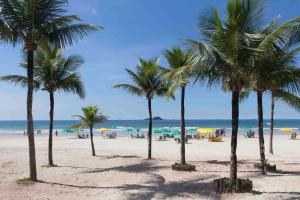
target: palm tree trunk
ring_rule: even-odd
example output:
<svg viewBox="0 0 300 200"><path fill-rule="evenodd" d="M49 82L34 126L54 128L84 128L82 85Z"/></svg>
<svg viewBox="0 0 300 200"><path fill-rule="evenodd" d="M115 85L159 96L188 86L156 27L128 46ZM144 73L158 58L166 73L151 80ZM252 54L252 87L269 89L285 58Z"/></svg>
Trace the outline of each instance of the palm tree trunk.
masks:
<svg viewBox="0 0 300 200"><path fill-rule="evenodd" d="M262 99L262 95L263 95L261 91L257 91L257 95L258 113L258 124L259 142L260 154L262 174L265 175L266 175L267 172L266 171L265 152L264 140L263 129L263 110Z"/></svg>
<svg viewBox="0 0 300 200"><path fill-rule="evenodd" d="M149 117L149 121L148 136L148 159L151 159L152 157L151 152L152 154L152 111L151 98L149 98L148 101L148 105Z"/></svg>
<svg viewBox="0 0 300 200"><path fill-rule="evenodd" d="M93 126L91 126L90 129L90 136L91 142L92 152L92 156L95 156L96 155L95 152L94 144L93 139Z"/></svg>
<svg viewBox="0 0 300 200"><path fill-rule="evenodd" d="M182 87L181 90L181 164L185 164L186 163L185 156L185 87Z"/></svg>
<svg viewBox="0 0 300 200"><path fill-rule="evenodd" d="M50 118L49 129L49 133L48 150L48 158L49 166L54 166L53 162L53 158L52 149L53 149L52 145L53 137L52 138L53 134L53 126L54 110L54 96L53 92L48 93L50 94L50 113L49 111Z"/></svg>
<svg viewBox="0 0 300 200"><path fill-rule="evenodd" d="M34 132L33 119L32 112L33 92L33 71L34 55L34 51L28 49L27 54L27 76L28 80L27 85L27 129L28 136L29 150L29 156L30 174L30 178L32 181L36 181L37 179L36 163L35 150Z"/></svg>
<svg viewBox="0 0 300 200"><path fill-rule="evenodd" d="M233 90L232 93L232 129L231 144L231 148L230 167L230 179L234 182L236 182L237 178L237 157L236 153L237 145L238 125L239 121L239 91L237 90Z"/></svg>
<svg viewBox="0 0 300 200"><path fill-rule="evenodd" d="M271 112L270 127L270 136L269 149L269 153L273 154L273 137L274 121L274 116L275 102L275 98L273 92L271 94Z"/></svg>

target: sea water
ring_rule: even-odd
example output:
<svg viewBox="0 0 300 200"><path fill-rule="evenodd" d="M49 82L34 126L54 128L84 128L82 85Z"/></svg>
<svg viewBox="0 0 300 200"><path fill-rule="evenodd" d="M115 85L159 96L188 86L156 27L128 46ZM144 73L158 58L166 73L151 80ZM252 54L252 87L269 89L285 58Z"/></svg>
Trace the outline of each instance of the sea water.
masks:
<svg viewBox="0 0 300 200"><path fill-rule="evenodd" d="M139 128L143 130L146 130L148 126L148 120L108 120L95 126L95 130L103 127L107 128L116 127L119 132L125 131L126 128ZM231 120L221 119L216 119L214 120L186 120L186 127L203 128L215 128L213 129L223 128L229 131L231 127ZM21 121L0 121L0 134L23 134L26 129L26 121L19 120ZM276 119L274 123L275 130L279 131L283 127L295 128L297 132L300 127L300 119ZM153 120L153 128L157 129L164 128L175 129L179 129L180 125L180 120ZM79 124L79 121L73 120L54 120L54 130L63 133L63 130L71 127L74 125ZM252 127L253 131L257 129L257 120L253 119L241 119L239 122L239 128L248 127L246 128ZM34 126L35 130L41 130L42 133L46 133L49 128L49 120L39 120L34 122ZM269 129L270 120L264 120L264 129ZM269 131L264 131L267 133Z"/></svg>

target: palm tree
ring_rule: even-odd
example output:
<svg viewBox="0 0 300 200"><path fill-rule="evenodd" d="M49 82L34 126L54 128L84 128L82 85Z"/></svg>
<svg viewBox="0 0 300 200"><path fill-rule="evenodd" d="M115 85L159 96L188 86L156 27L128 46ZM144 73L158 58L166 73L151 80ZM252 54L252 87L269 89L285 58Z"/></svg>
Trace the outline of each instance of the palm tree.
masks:
<svg viewBox="0 0 300 200"><path fill-rule="evenodd" d="M296 62L296 55L300 49L299 47L294 48L294 43L293 45L289 42L285 49L278 49L279 53L271 58L271 60L277 60L276 64L281 71L279 71L280 75L277 81L273 81L269 83L268 87L268 91L270 91L271 95L271 107L270 128L269 149L269 153L273 154L273 139L274 119L275 101L279 100L289 105L297 110L300 110L300 99L296 94L299 93L300 83L300 78L299 69L295 66Z"/></svg>
<svg viewBox="0 0 300 200"><path fill-rule="evenodd" d="M186 164L185 153L185 94L186 86L188 85L189 81L189 75L190 74L186 73L189 66L189 54L180 48L174 47L173 49L164 51L164 55L166 58L169 64L169 69L164 68L168 81L170 81L170 87L168 93L169 96L173 96L175 90L179 88L181 91L181 164Z"/></svg>
<svg viewBox="0 0 300 200"><path fill-rule="evenodd" d="M77 71L79 67L83 64L83 60L80 56L76 55L72 55L66 58L64 58L62 54L62 50L56 47L50 45L42 49L43 48L38 49L37 53L34 58L34 81L38 87L45 91L49 92L50 102L50 110L49 114L50 116L49 131L48 154L48 162L49 166L54 166L53 161L52 147L52 143L54 111L54 93L58 91L63 91L69 93L74 93L79 95L79 97L84 98L85 94L83 84ZM1 80L7 81L25 86L27 85L22 83L27 82L27 77L18 75L1 76ZM26 64L21 65L26 68Z"/></svg>
<svg viewBox="0 0 300 200"><path fill-rule="evenodd" d="M27 104L27 128L29 144L29 154L30 178L33 182L37 180L35 153L34 132L32 110L33 85L33 77L34 53L40 43L49 42L54 43L61 47L73 44L92 32L97 30L101 27L82 23L76 24L72 23L80 20L79 16L72 15L67 16L63 14L66 13L65 7L68 1L64 0L50 0L46 1L42 0L24 0L20 1L10 0L0 0L0 5L1 9L0 14L0 40L5 43L9 43L15 46L18 44L22 44L27 53Z"/></svg>
<svg viewBox="0 0 300 200"><path fill-rule="evenodd" d="M289 37L284 37L284 34L289 35L291 34L288 29L280 38L279 40L275 40L270 46L267 54L263 54L253 55L252 61L253 67L251 70L250 79L251 84L253 89L257 94L258 116L258 128L259 138L260 154L262 169L262 174L266 175L267 171L266 167L265 150L264 142L263 123L263 106L262 102L263 98L263 93L268 90L273 91L271 96L273 102L274 100L275 91L281 90L282 91L278 93L285 94L285 98L292 98L296 101L295 96L287 91L285 93L281 89L285 87L289 90L295 88L299 88L299 70L290 65L294 63L294 59L293 57L300 49L296 48L290 51L288 50L291 46L289 43ZM262 30L259 37L251 38L249 43L252 43L255 48L261 44L260 41L262 41L274 32L274 29L280 27L275 18L266 28ZM271 108L271 128L272 132L270 135L270 147L272 146L273 128L273 119L274 105L272 102Z"/></svg>
<svg viewBox="0 0 300 200"><path fill-rule="evenodd" d="M93 126L94 128L95 124L100 123L107 120L108 118L108 117L101 114L97 106L88 106L82 108L83 115L77 115L73 116L79 118L80 122L80 124L75 126L79 128L89 128L90 132L91 145L92 149L92 156L94 156L96 155L94 146L93 135Z"/></svg>
<svg viewBox="0 0 300 200"><path fill-rule="evenodd" d="M299 111L300 111L300 97L294 94L284 90L280 89L275 90L275 89L271 91L271 111L270 124L269 149L269 153L273 154L274 153L273 148L273 140L274 124L274 120L275 102L277 101L281 101L289 105L293 108Z"/></svg>
<svg viewBox="0 0 300 200"><path fill-rule="evenodd" d="M158 58L151 59L147 60L139 58L139 63L136 72L130 71L132 70L126 69L126 70L133 82L133 84L118 84L113 87L116 88L121 88L126 90L133 95L142 96L146 97L148 104L149 118L148 141L148 159L152 158L151 152L152 154L152 99L156 96L166 96L168 89L168 87L163 77L163 73L160 68L158 61Z"/></svg>
<svg viewBox="0 0 300 200"><path fill-rule="evenodd" d="M299 21L299 17L291 20L276 28L272 33L265 37L256 48L251 47L248 41L261 36L257 33L261 33L264 4L264 0L228 0L227 7L227 17L223 21L220 14L216 9L212 9L200 17L200 29L204 38L204 42L198 41L188 41L197 52L193 59L193 63L192 71L196 72L197 76L197 80L205 80L210 84L221 83L224 88L228 86L232 94L232 127L231 146L230 169L230 179L235 183L237 179L237 158L236 154L238 127L240 94L244 87L248 85L248 79L250 72L253 55L257 55L257 51L262 54L267 54L269 49L272 47L275 41L280 39L288 28L295 23Z"/></svg>

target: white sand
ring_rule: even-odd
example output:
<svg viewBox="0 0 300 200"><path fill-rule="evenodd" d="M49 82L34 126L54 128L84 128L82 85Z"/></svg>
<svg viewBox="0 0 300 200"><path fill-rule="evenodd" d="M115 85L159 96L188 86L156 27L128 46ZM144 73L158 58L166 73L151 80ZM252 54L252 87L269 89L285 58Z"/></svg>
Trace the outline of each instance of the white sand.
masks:
<svg viewBox="0 0 300 200"><path fill-rule="evenodd" d="M95 137L96 158L91 156L90 139L82 140L62 136L54 137L54 161L59 167L51 168L43 167L47 162L47 147L48 141L46 136L36 136L36 149L38 173L38 178L41 182L26 186L16 184L17 179L28 177L28 147L27 137L19 136L0 136L0 200L14 200L18 199L27 200L61 199L65 200L100 199L124 200L163 199L251 199L300 199L300 140L290 140L288 135L274 137L274 147L275 155L265 154L272 164L276 164L280 172L271 174L265 177L261 176L258 170L253 168L253 163L258 161L259 155L258 138L248 139L240 137L238 143L238 161L239 159L238 176L252 179L255 192L250 194L234 194L218 195L213 191L212 180L218 178L228 176L229 172L230 138L226 137L223 143L210 143L206 140L196 141L191 141L191 144L186 145L186 156L188 162L196 165L197 172L179 172L171 170L170 165L179 159L179 145L172 140L163 142L159 141L153 141L153 155L155 159L151 161L145 160L147 153L147 141L125 138L119 138L115 140L111 140ZM268 139L266 135L266 151L268 148Z"/></svg>

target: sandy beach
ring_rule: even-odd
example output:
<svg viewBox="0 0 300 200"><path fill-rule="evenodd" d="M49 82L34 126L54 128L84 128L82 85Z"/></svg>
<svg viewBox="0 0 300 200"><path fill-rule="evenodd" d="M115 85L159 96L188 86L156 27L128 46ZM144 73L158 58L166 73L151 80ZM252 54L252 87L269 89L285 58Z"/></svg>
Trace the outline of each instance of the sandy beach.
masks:
<svg viewBox="0 0 300 200"><path fill-rule="evenodd" d="M254 192L249 194L232 194L218 195L213 191L212 180L218 178L228 176L230 148L230 137L224 137L225 141L221 143L210 143L206 140L192 140L186 147L186 154L188 162L196 165L197 172L182 172L172 171L170 165L179 159L179 145L172 140L166 141L153 141L153 155L154 159L150 161L145 159L147 151L147 141L143 139L130 139L126 137L115 139L104 139L98 135L94 138L97 157L91 157L90 139L77 139L73 137L62 136L54 137L54 162L59 166L52 168L44 167L47 163L47 150L48 138L44 136L36 136L36 150L39 182L26 186L15 183L17 179L28 177L28 149L27 138L23 136L0 136L1 143L0 150L0 199L7 200L24 199L22 200L55 199L87 199L91 200L100 199L140 200L145 199L237 199L300 199L300 140L290 140L288 135L282 135L274 137L274 155L266 154L269 162L277 165L278 173L269 173L267 177L262 177L257 169L253 168L253 163L258 161L259 156L258 139L247 139L241 136L239 137L237 154L239 162L237 176L253 180ZM265 145L268 147L268 140Z"/></svg>

